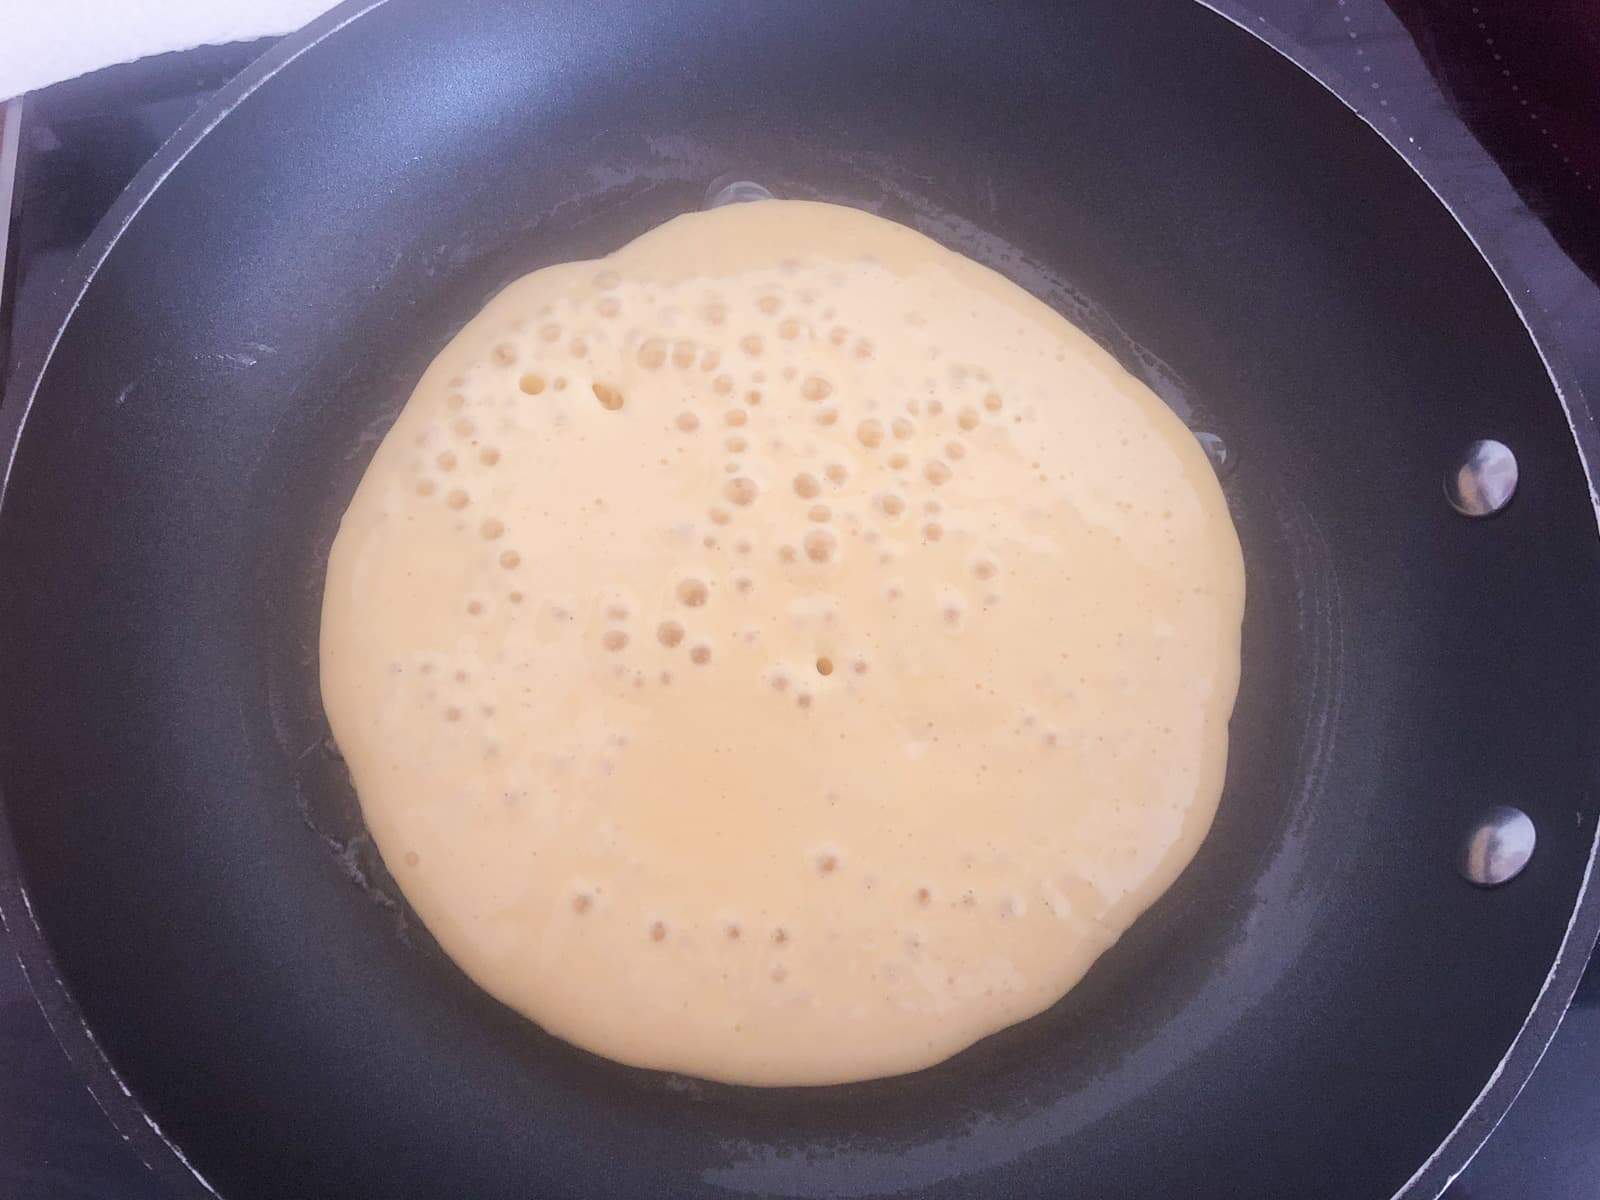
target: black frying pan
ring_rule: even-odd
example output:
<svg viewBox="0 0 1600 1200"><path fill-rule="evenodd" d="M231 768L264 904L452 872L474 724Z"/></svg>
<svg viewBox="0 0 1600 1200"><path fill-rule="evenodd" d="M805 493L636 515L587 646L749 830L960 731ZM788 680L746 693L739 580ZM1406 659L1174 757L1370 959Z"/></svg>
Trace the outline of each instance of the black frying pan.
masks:
<svg viewBox="0 0 1600 1200"><path fill-rule="evenodd" d="M1600 919L1600 896L1584 887L1594 852L1600 685L1600 541L1582 460L1600 451L1575 391L1562 398L1514 307L1462 230L1399 156L1297 67L1195 3L543 3L353 2L274 51L192 120L136 180L89 246L57 339L3 410L17 441L0 510L0 776L9 831L0 899L46 1008L105 1109L180 1194L309 1198L687 1196L1434 1197L1514 1099L1560 1018ZM1237 456L1227 487L1250 573L1243 667L1226 795L1210 838L1185 876L1058 1006L913 1077L818 1090L746 1090L622 1068L561 1044L481 994L431 944L374 856L319 708L315 644L325 552L368 455L431 355L503 282L542 264L600 253L700 201L710 180L729 173L894 216L999 269L1072 315ZM1533 817L1540 844L1524 875L1499 890L1470 887L1454 869L1459 842L1487 806L1511 802ZM1523 481L1509 510L1475 523L1445 505L1440 475L1482 435L1513 446Z"/></svg>

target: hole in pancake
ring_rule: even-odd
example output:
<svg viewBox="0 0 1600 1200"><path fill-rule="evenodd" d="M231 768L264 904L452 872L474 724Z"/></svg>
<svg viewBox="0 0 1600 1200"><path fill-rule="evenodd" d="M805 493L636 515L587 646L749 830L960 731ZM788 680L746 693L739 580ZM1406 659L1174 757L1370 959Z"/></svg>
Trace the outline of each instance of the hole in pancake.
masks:
<svg viewBox="0 0 1600 1200"><path fill-rule="evenodd" d="M826 530L809 530L802 540L807 557L812 561L818 563L828 563L834 558L837 548L837 539Z"/></svg>
<svg viewBox="0 0 1600 1200"><path fill-rule="evenodd" d="M827 380L819 376L808 376L802 384L801 389L802 396L808 401L819 402L829 396L833 390L832 384Z"/></svg>
<svg viewBox="0 0 1600 1200"><path fill-rule="evenodd" d="M729 480L725 483L723 491L725 497L729 502L739 506L748 506L756 499L759 490L754 480L744 476L740 476Z"/></svg>

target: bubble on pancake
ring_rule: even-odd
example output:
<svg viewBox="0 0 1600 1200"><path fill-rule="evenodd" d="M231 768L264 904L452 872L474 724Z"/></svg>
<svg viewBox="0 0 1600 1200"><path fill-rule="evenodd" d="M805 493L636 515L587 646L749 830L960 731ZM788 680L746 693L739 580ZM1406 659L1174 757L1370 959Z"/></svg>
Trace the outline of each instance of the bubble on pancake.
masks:
<svg viewBox="0 0 1600 1200"><path fill-rule="evenodd" d="M833 392L833 385L828 379L817 375L809 375L804 380L801 386L801 395L807 401L818 402L828 398Z"/></svg>
<svg viewBox="0 0 1600 1200"><path fill-rule="evenodd" d="M815 529L806 532L801 540L806 557L814 563L823 564L833 561L838 551L838 542L836 537L827 530Z"/></svg>
<svg viewBox="0 0 1600 1200"><path fill-rule="evenodd" d="M752 504L757 497L759 490L754 480L744 476L739 476L729 480L724 484L723 493L726 499L733 504L743 507Z"/></svg>

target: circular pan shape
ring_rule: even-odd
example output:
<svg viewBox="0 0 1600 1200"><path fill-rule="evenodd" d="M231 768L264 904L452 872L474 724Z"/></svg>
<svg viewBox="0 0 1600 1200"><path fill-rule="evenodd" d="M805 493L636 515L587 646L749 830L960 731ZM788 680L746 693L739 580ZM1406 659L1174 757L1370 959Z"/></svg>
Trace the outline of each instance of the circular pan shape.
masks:
<svg viewBox="0 0 1600 1200"><path fill-rule="evenodd" d="M197 1185L155 1121L230 1198L291 1175L320 1195L436 1195L441 1177L477 1189L580 1193L602 1171L622 1190L814 1191L894 1169L896 1186L1049 1194L1096 1160L1054 1158L1062 1145L1116 1147L1107 1130L1168 1127L1139 1095L1100 1085L1063 1096L1069 1070L1057 1057L1095 1034L1110 1081L1139 1066L1228 1090L1228 1100L1190 1109L1185 1158L1141 1148L1097 1193L1135 1192L1155 1169L1174 1187L1261 1185L1320 1118L1286 1092L1254 1127L1263 1153L1243 1163L1216 1123L1236 1114L1224 1061L1247 1062L1295 1041L1284 1083L1322 1058L1324 1032L1371 1050L1393 1098L1428 1045L1380 1026L1306 1019L1254 1023L1249 1048L1202 1023L1205 1012L1288 1012L1284 999L1323 1005L1359 950L1337 931L1397 913L1387 893L1341 894L1320 849L1390 825L1348 804L1349 830L1319 825L1313 800L1372 796L1379 767L1400 793L1420 786L1377 728L1337 702L1341 679L1380 717L1412 710L1360 616L1389 604L1432 615L1456 560L1498 585L1541 564L1551 593L1518 614L1564 679L1592 676L1593 648L1556 599L1591 611L1593 516L1557 402L1501 288L1420 184L1325 93L1258 45L1184 2L1132 12L1111 2L1020 10L1001 39L975 6L876 5L846 27L794 5L724 28L687 3L624 19L560 12L534 30L512 4L453 10L398 1L343 9L282 45L196 117L141 175L86 250L69 319L2 419L21 435L0 514L0 548L17 569L0 586L7 677L29 680L39 710L3 714L0 769L9 827L3 904L57 1032L122 1130L178 1185ZM364 444L416 364L406 350L462 321L499 282L536 262L597 252L700 200L706 177L737 165L790 190L876 206L963 245L964 229L1013 236L1221 404L1243 451L1232 488L1257 539L1257 662L1286 637L1317 684L1304 696L1259 665L1251 714L1283 710L1296 737L1285 783L1241 755L1227 825L1191 888L1130 933L1078 1003L903 1086L769 1097L641 1077L563 1052L469 993L418 937L395 938L378 866L362 859L358 829L335 828L343 859L324 850L339 787L294 659L317 537L328 535ZM1454 969L1437 921L1524 946L1490 1012L1449 1014L1488 1032L1450 1046L1462 1064L1376 1137L1357 1192L1437 1195L1505 1110L1555 1027L1596 931L1596 898L1584 890L1592 843L1570 835L1573 791L1558 787L1535 816L1550 835L1524 885L1491 895L1417 889L1398 847L1377 846L1368 864L1435 920L1435 946L1387 939L1375 948L1416 970ZM1381 394L1417 395L1417 455L1365 467L1381 486L1339 508L1317 454L1347 477L1346 432L1383 445L1364 410L1279 411L1289 451L1223 360L1260 349L1267 383L1317 385L1251 339L1245 320L1284 311L1281 273L1208 274L1195 255L1244 245L1229 215L1325 175L1354 184L1339 214L1295 204L1296 241L1268 221L1251 235L1300 269L1326 272L1336 329L1396 354ZM1428 365L1341 302L1364 270L1416 303L1484 320L1503 359L1461 367L1541 398L1535 423L1475 400L1447 413L1431 399ZM1496 549L1379 502L1459 439L1467 420L1512 436L1531 479ZM1573 698L1547 732L1524 727L1516 689L1481 720L1447 702L1427 747L1518 734L1540 748L1593 717ZM831 104L853 95L859 120L820 120L801 141L791 115L814 97L820 51L830 67ZM1053 97L1044 125L994 101L1000 62ZM1373 1112L1370 1072L1314 1095L1329 1120ZM970 176L979 162L996 185L993 209L910 185ZM1069 109L1109 120L1103 95L1120 94L1150 153L1132 156L1117 125L1060 121ZM565 88L561 72L630 61L629 87ZM1455 810L1432 825L1402 808L1393 813L1440 862ZM1521 522L1558 531L1573 555L1521 555ZM1131 60L1182 86L1118 92L1115 71ZM1011 1095L977 1126L945 1109L976 1094ZM1405 244L1364 223L1393 202L1409 220ZM272 335L249 373L232 357L269 314ZM969 113L982 144L958 121L927 147L927 111ZM1114 343L1118 332L1064 288L1049 294ZM1473 649L1496 619L1468 599L1458 617ZM1341 265L1345 230L1394 258ZM595 184L599 152L628 165L615 191ZM914 1110L945 1138L937 1154L901 1120ZM1136 184L1146 199L1187 197L1180 215L1125 202ZM1395 552L1422 550L1416 581L1397 582ZM1098 1027L1135 985L1146 1003ZM1183 924L1194 910L1216 911L1217 928ZM1248 797L1270 791L1284 806L1256 812ZM557 136L590 119L600 140ZM657 71L694 89L642 87ZM1069 189L1050 171L1090 165ZM1293 497L1270 493L1272 474L1296 482ZM180 595L172 624L148 619ZM1336 348L1305 329L1306 352ZM1287 918L1310 913L1298 943Z"/></svg>

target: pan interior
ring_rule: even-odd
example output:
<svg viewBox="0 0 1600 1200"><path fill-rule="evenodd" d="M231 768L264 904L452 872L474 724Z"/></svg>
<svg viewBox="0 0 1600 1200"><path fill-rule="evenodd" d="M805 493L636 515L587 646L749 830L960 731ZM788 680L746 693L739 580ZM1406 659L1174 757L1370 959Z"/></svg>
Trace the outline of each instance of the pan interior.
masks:
<svg viewBox="0 0 1600 1200"><path fill-rule="evenodd" d="M1577 897L1597 815L1587 745L1599 713L1595 518L1569 432L1538 356L1489 269L1420 181L1336 100L1264 47L1192 4L1029 6L996 23L982 6L659 5L609 14L555 4L536 22L512 2L451 7L391 0L286 65L199 141L152 195L96 273L42 377L0 509L1 788L34 914L90 1029L135 1094L221 1194L409 1197L627 1194L1389 1196L1403 1185L1479 1094L1537 997ZM616 1067L559 1044L477 992L428 941L372 853L316 697L316 621L328 544L369 455L432 354L497 288L539 265L601 254L701 200L708 182L733 173L787 196L846 202L905 222L1004 273L1083 325L1237 461L1225 484L1251 581L1227 787L1214 829L1189 871L1059 1005L926 1073L839 1089L753 1092ZM1469 889L1452 869L1458 837L1483 806L1509 799L1534 817L1540 848L1524 877L1500 892ZM1439 476L1464 443L1490 435L1515 447L1523 482L1512 506L1490 522L1466 522L1444 503Z"/></svg>

